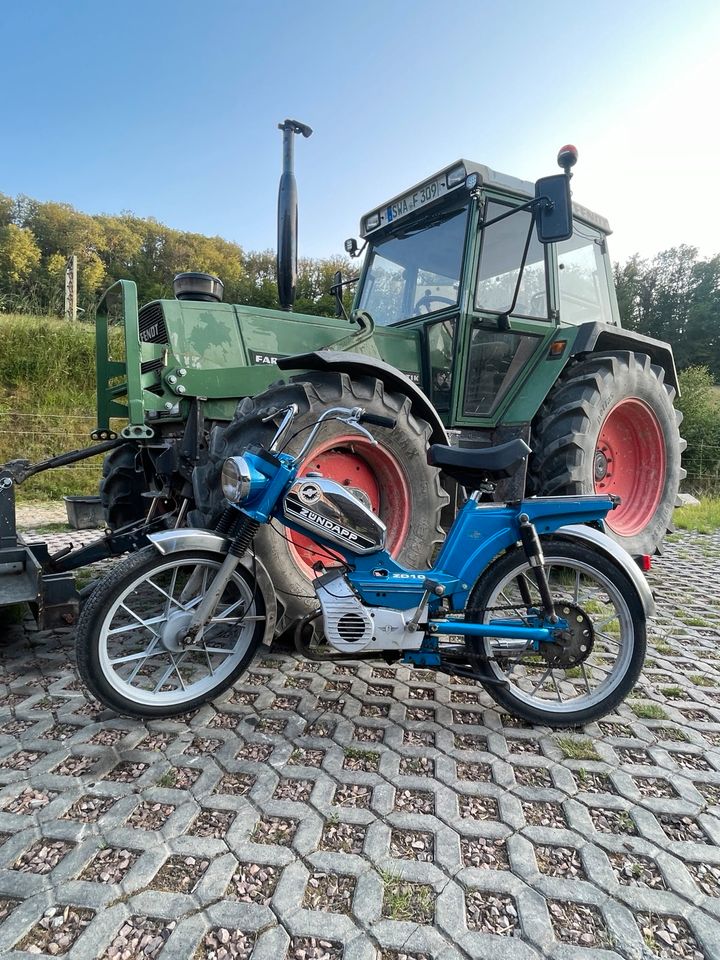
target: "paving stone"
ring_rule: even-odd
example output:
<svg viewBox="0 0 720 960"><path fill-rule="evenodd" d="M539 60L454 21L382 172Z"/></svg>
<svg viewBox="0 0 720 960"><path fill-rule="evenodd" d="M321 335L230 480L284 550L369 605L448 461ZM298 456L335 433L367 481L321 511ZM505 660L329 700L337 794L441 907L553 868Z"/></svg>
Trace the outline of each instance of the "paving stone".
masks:
<svg viewBox="0 0 720 960"><path fill-rule="evenodd" d="M187 718L143 724L114 717L86 700L71 668L72 630L37 631L29 620L6 637L0 669L0 955L22 943L48 949L57 930L68 955L84 960L171 956L309 960L460 960L460 956L574 959L619 956L629 959L720 957L720 685L720 653L716 648L720 608L714 601L720 572L720 535L683 534L670 541L649 575L659 600L659 618L651 625L649 657L636 692L617 711L572 736L589 740L595 759L573 760L558 745L564 734L534 727L498 711L480 685L398 665L304 662L282 650L264 652L233 689ZM700 617L708 628L683 622Z"/></svg>

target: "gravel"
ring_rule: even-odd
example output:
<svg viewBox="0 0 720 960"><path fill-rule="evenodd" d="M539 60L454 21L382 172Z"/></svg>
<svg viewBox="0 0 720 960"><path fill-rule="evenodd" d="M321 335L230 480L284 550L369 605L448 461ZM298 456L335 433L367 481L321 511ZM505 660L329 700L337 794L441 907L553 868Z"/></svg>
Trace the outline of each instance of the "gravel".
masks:
<svg viewBox="0 0 720 960"><path fill-rule="evenodd" d="M596 829L601 832L617 834L624 834L633 835L637 834L637 828L630 814L623 810L615 810L599 808L589 808L590 816Z"/></svg>
<svg viewBox="0 0 720 960"><path fill-rule="evenodd" d="M133 782L140 778L149 767L149 763L126 761L122 761L109 771L102 779L107 780L125 783Z"/></svg>
<svg viewBox="0 0 720 960"><path fill-rule="evenodd" d="M567 827L567 823L563 809L560 803L552 801L526 801L522 803L523 812L526 820L530 825L556 828L563 829Z"/></svg>
<svg viewBox="0 0 720 960"><path fill-rule="evenodd" d="M534 849L539 871L547 875L567 879L588 879L583 867L579 852L573 848L558 846L538 846Z"/></svg>
<svg viewBox="0 0 720 960"><path fill-rule="evenodd" d="M251 955L255 941L254 935L235 929L219 928L210 931L204 936L195 954L194 960L247 960Z"/></svg>
<svg viewBox="0 0 720 960"><path fill-rule="evenodd" d="M107 746L114 746L127 735L128 731L126 730L111 728L106 728L96 732L88 742L91 744ZM140 745L137 749L158 749Z"/></svg>
<svg viewBox="0 0 720 960"><path fill-rule="evenodd" d="M175 810L175 806L170 804L154 803L142 801L127 820L128 826L135 827L146 830L156 830L161 828Z"/></svg>
<svg viewBox="0 0 720 960"><path fill-rule="evenodd" d="M454 734L454 745L456 749L461 750L482 751L484 752L488 750L487 738L483 736L471 734Z"/></svg>
<svg viewBox="0 0 720 960"><path fill-rule="evenodd" d="M264 865L253 862L238 864L225 894L226 897L243 902L254 903L267 906L273 894L279 878L279 869L273 866Z"/></svg>
<svg viewBox="0 0 720 960"><path fill-rule="evenodd" d="M79 777L88 773L97 764L97 759L92 757L72 756L62 761L62 762L52 769L52 773L57 775ZM114 779L108 775L105 779Z"/></svg>
<svg viewBox="0 0 720 960"><path fill-rule="evenodd" d="M152 889L175 893L191 893L195 888L209 866L208 860L187 856L174 855L168 858L148 886Z"/></svg>
<svg viewBox="0 0 720 960"><path fill-rule="evenodd" d="M176 925L176 921L171 921L141 916L133 916L124 922L103 955L99 960L153 960L157 957Z"/></svg>
<svg viewBox="0 0 720 960"><path fill-rule="evenodd" d="M697 863L685 861L684 865L697 885L706 896L716 897L720 897L720 865L715 864Z"/></svg>
<svg viewBox="0 0 720 960"><path fill-rule="evenodd" d="M265 844L276 844L286 846L291 844L298 826L298 821L293 819L280 817L264 816L258 822L250 838L251 842Z"/></svg>
<svg viewBox="0 0 720 960"><path fill-rule="evenodd" d="M420 757L405 757L401 758L399 766L399 774L406 776L418 776L432 778L435 774L435 765L434 760L425 756Z"/></svg>
<svg viewBox="0 0 720 960"><path fill-rule="evenodd" d="M466 901L467 923L469 929L501 936L514 936L518 923L517 911L513 897L509 895L469 889L466 893Z"/></svg>
<svg viewBox="0 0 720 960"><path fill-rule="evenodd" d="M349 854L362 854L364 845L366 829L363 825L329 821L324 827L320 843L320 849Z"/></svg>
<svg viewBox="0 0 720 960"><path fill-rule="evenodd" d="M242 774L225 774L212 792L217 795L223 795L244 796L251 790L256 780L255 776L240 773Z"/></svg>
<svg viewBox="0 0 720 960"><path fill-rule="evenodd" d="M662 890L667 889L663 876L655 862L650 858L632 854L622 853L607 853L616 877L620 884L631 886L639 886Z"/></svg>
<svg viewBox="0 0 720 960"><path fill-rule="evenodd" d="M404 813L434 814L435 810L435 797L433 793L428 791L412 790L408 789L404 790L395 790L395 809Z"/></svg>
<svg viewBox="0 0 720 960"><path fill-rule="evenodd" d="M582 947L609 947L611 943L603 918L598 909L592 906L566 901L549 901L548 906L554 933L557 939L563 942Z"/></svg>
<svg viewBox="0 0 720 960"><path fill-rule="evenodd" d="M676 841L688 841L706 844L710 843L710 840L697 822L693 818L687 817L676 816L668 814L656 814L663 830L669 839Z"/></svg>
<svg viewBox="0 0 720 960"><path fill-rule="evenodd" d="M33 788L26 788L16 797L4 806L4 812L16 814L29 814L44 807L59 795L57 792L42 790L37 790Z"/></svg>
<svg viewBox="0 0 720 960"><path fill-rule="evenodd" d="M75 844L65 841L44 839L35 842L13 863L11 869L24 873L41 874L46 874L51 872L70 851L74 848Z"/></svg>
<svg viewBox="0 0 720 960"><path fill-rule="evenodd" d="M200 837L223 839L226 835L235 817L234 813L203 808L189 827L187 831L188 835Z"/></svg>
<svg viewBox="0 0 720 960"><path fill-rule="evenodd" d="M457 779L473 782L488 782L492 780L492 766L485 763L457 762Z"/></svg>
<svg viewBox="0 0 720 960"><path fill-rule="evenodd" d="M342 960L343 952L342 943L314 937L296 937L291 940L285 960Z"/></svg>
<svg viewBox="0 0 720 960"><path fill-rule="evenodd" d="M223 744L223 740L204 737L195 737L189 746L185 749L184 754L188 756L213 755Z"/></svg>
<svg viewBox="0 0 720 960"><path fill-rule="evenodd" d="M287 761L288 765L299 765L317 768L321 767L325 754L325 750L295 747Z"/></svg>
<svg viewBox="0 0 720 960"><path fill-rule="evenodd" d="M78 879L97 882L103 884L111 884L120 883L139 857L139 853L123 849L108 847L100 850L80 874Z"/></svg>
<svg viewBox="0 0 720 960"><path fill-rule="evenodd" d="M505 839L495 839L468 837L462 837L461 842L461 852L464 867L472 867L499 870L506 870L510 868Z"/></svg>
<svg viewBox="0 0 720 960"><path fill-rule="evenodd" d="M635 777L633 780L638 790L643 797L666 798L673 798L678 796L677 792L670 782L663 778L659 777Z"/></svg>
<svg viewBox="0 0 720 960"><path fill-rule="evenodd" d="M363 785L349 783L351 784L343 784L336 787L332 803L335 805L350 808L360 808L367 809L370 805L372 791L371 787Z"/></svg>
<svg viewBox="0 0 720 960"><path fill-rule="evenodd" d="M391 831L390 848L390 856L395 858L425 862L434 862L434 837L432 833L420 831L395 829Z"/></svg>
<svg viewBox="0 0 720 960"><path fill-rule="evenodd" d="M316 910L347 914L351 913L352 903L356 882L355 877L343 876L332 873L316 872L309 877L303 902L303 907Z"/></svg>
<svg viewBox="0 0 720 960"><path fill-rule="evenodd" d="M385 732L384 728L365 726L357 726L354 730L353 735L353 739L360 742L380 743L384 740Z"/></svg>
<svg viewBox="0 0 720 960"><path fill-rule="evenodd" d="M497 820L499 816L499 810L497 801L491 797L464 795L459 796L459 809L461 818L470 818L474 820Z"/></svg>
<svg viewBox="0 0 720 960"><path fill-rule="evenodd" d="M287 800L305 803L309 801L312 790L314 786L314 781L291 778L281 778L273 794L273 799L282 800Z"/></svg>
<svg viewBox="0 0 720 960"><path fill-rule="evenodd" d="M29 932L17 945L18 949L25 950L31 953L58 956L66 955L95 914L92 910L71 906L59 907L55 906L46 910L41 918Z"/></svg>
<svg viewBox="0 0 720 960"><path fill-rule="evenodd" d="M429 731L404 730L403 735L403 743L412 745L423 746L435 746L435 734Z"/></svg>
<svg viewBox="0 0 720 960"><path fill-rule="evenodd" d="M670 960L705 960L705 955L686 922L682 918L664 915L638 913L635 918L646 945L658 956Z"/></svg>

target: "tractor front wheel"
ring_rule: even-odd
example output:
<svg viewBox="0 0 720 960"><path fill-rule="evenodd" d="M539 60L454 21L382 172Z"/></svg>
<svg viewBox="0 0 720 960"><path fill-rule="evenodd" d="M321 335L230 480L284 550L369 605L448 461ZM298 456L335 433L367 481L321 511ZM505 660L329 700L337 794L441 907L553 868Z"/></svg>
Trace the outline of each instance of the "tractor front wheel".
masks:
<svg viewBox="0 0 720 960"><path fill-rule="evenodd" d="M371 377L351 377L345 374L318 373L275 385L256 397L240 401L234 420L225 427L215 427L211 437L208 463L196 469L193 481L197 511L190 515L190 522L213 528L225 505L220 488L220 471L225 458L242 453L251 443L269 444L281 417L263 423L265 418L295 402L300 410L284 449L290 453L301 450L310 429L327 408L364 406L367 412L396 419L395 429L371 428L378 444L371 444L365 437L338 421L327 420L304 460L301 472L315 471L344 485L385 522L387 529L386 550L403 564L420 569L429 565L438 543L444 538L439 517L448 497L441 488L439 472L428 465L426 452L430 434L430 424L414 416L407 396L386 391L380 381ZM330 566L336 561L311 540L274 522L259 529L255 539L256 548L278 592L278 632L285 631L318 605L313 590L313 564L320 560Z"/></svg>
<svg viewBox="0 0 720 960"><path fill-rule="evenodd" d="M140 520L147 514L149 502L143 495L147 488L146 478L140 462L140 454L137 444L129 442L114 448L104 459L99 491L101 502L108 528L114 530Z"/></svg>
<svg viewBox="0 0 720 960"><path fill-rule="evenodd" d="M682 416L673 406L674 390L664 382L664 370L643 353L623 352L597 354L570 367L553 388L534 425L532 442L531 491L541 495L575 495L603 493L619 496L622 504L607 515L608 532L633 555L655 553L670 526L682 476L681 453L685 445L678 432Z"/></svg>

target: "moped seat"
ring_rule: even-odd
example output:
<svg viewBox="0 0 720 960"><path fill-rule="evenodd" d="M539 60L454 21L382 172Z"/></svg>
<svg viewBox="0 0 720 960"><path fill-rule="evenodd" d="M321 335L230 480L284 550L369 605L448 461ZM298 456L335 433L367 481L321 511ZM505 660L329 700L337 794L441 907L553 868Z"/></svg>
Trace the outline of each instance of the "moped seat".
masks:
<svg viewBox="0 0 720 960"><path fill-rule="evenodd" d="M531 449L522 439L517 438L500 445L480 448L465 448L436 444L430 446L427 456L429 464L438 467L446 474L470 490L477 489L480 484L510 477L525 461Z"/></svg>

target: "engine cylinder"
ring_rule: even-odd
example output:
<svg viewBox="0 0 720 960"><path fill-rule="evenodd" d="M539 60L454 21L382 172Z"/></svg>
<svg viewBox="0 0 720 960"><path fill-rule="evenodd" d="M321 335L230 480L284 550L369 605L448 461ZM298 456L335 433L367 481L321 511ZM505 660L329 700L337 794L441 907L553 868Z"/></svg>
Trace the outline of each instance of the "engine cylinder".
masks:
<svg viewBox="0 0 720 960"><path fill-rule="evenodd" d="M219 278L212 275L200 272L184 272L176 275L173 281L173 291L176 299L212 302L222 302L224 289L223 283Z"/></svg>

